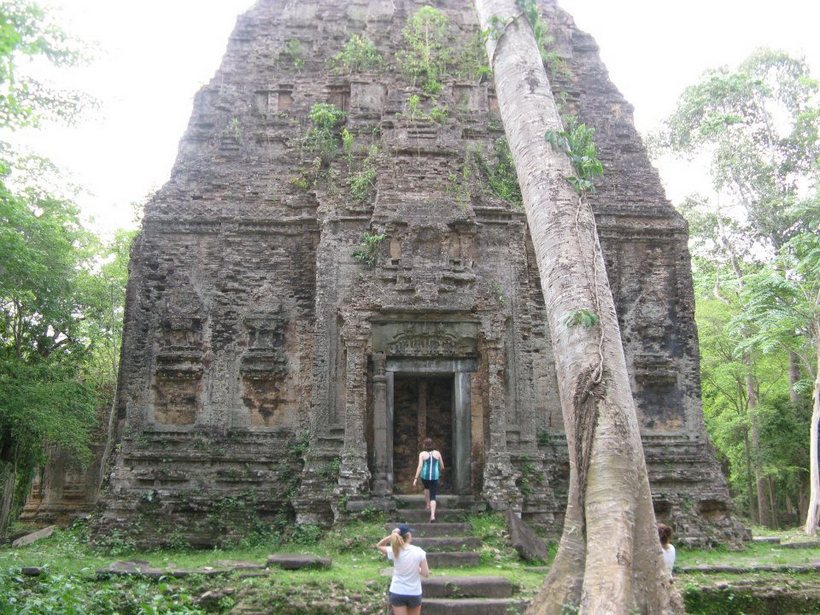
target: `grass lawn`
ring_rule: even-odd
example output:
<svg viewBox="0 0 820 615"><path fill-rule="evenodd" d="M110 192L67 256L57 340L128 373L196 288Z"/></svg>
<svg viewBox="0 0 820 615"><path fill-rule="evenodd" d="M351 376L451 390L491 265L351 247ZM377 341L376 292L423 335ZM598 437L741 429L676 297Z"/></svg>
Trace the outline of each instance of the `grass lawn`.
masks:
<svg viewBox="0 0 820 615"><path fill-rule="evenodd" d="M57 613L69 615L102 614L138 615L149 614L254 613L309 614L382 613L384 593L388 582L389 563L372 547L384 533L384 520L377 518L368 522L355 522L331 531L294 531L286 540L258 535L247 544L228 549L200 551L185 549L136 552L123 545L108 551L95 551L87 545L87 528L83 525L58 531L50 538L23 549L0 548L0 615ZM141 560L163 570L216 567L219 560L244 561L262 564L271 553L306 553L332 558L332 567L326 570L238 572L220 576L194 575L180 579L167 577L157 581L134 578L96 579L96 571L118 560ZM544 580L546 567L523 564L506 542L504 521L500 515L484 515L471 518L474 534L482 537L481 564L478 568L433 570L432 575L490 575L507 577L518 587L518 597L530 598ZM700 551L679 549L676 566L776 564L807 564L820 560L819 549L785 549L775 545L750 543L744 551ZM751 581L781 587L793 581L799 585L820 585L818 574L787 575L766 573L738 575L709 575L699 574L679 574L676 581L683 592L699 597L699 588L720 588L720 583L741 584ZM20 569L29 566L41 567L46 571L39 577L23 577ZM212 592L211 599L196 601L207 592ZM736 612L703 609L692 612Z"/></svg>

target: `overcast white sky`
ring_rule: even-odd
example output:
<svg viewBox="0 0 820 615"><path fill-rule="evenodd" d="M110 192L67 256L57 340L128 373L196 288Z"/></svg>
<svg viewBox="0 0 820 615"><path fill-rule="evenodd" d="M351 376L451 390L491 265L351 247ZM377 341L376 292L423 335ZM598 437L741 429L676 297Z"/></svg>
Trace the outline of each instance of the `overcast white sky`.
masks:
<svg viewBox="0 0 820 615"><path fill-rule="evenodd" d="M99 42L99 59L90 66L61 72L67 84L89 91L104 103L100 117L73 129L50 127L24 139L71 174L89 192L78 199L85 213L95 220L93 227L104 233L132 224L132 205L166 182L192 108L193 94L212 77L219 64L237 15L251 6L255 0L44 0L44 4L53 8L66 29L85 40ZM783 49L808 58L814 75L820 78L820 0L685 0L559 0L559 4L573 14L580 28L595 36L613 81L634 106L638 130L649 133L671 111L680 92L709 67L738 63L759 46ZM696 180L681 163L661 167L672 200L680 198Z"/></svg>

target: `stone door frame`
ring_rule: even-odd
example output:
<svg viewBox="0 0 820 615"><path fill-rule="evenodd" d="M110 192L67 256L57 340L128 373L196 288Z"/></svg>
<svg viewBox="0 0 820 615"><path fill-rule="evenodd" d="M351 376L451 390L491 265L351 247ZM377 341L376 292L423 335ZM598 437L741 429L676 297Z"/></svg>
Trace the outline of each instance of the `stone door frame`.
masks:
<svg viewBox="0 0 820 615"><path fill-rule="evenodd" d="M394 479L393 468L394 392L395 375L422 377L427 376L452 376L453 382L452 435L453 450L448 461L452 468L453 491L457 494L466 494L471 492L471 404L471 374L478 369L477 359L424 359L387 357L377 362L377 369L374 377L374 490L377 494L392 495Z"/></svg>

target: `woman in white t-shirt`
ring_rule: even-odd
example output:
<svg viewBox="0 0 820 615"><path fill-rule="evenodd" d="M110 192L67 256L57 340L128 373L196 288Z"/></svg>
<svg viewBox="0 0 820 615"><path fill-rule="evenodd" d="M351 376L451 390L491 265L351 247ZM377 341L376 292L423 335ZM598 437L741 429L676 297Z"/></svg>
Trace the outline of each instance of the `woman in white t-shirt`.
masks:
<svg viewBox="0 0 820 615"><path fill-rule="evenodd" d="M663 554L664 561L670 573L672 573L676 557L675 547L669 541L672 531L670 527L664 524L660 523L657 526L660 542Z"/></svg>
<svg viewBox="0 0 820 615"><path fill-rule="evenodd" d="M421 610L422 594L421 577L428 577L429 571L425 550L411 544L412 540L412 530L407 525L401 524L375 546L393 562L393 573L389 591L390 604L394 615L419 615Z"/></svg>

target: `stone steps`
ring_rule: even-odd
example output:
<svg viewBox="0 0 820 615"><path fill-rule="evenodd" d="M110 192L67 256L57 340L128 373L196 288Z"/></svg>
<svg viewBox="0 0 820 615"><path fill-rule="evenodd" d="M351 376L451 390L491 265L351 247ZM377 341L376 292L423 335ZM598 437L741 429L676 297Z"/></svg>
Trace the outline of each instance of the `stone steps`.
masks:
<svg viewBox="0 0 820 615"><path fill-rule="evenodd" d="M424 510L422 505L421 509L404 508L396 510L395 515L397 519L404 523L413 524L427 522L430 516L429 512ZM436 521L449 522L461 522L465 520L469 511L462 509L438 509L436 512Z"/></svg>
<svg viewBox="0 0 820 615"><path fill-rule="evenodd" d="M396 505L395 522L384 525L389 532L400 522L409 524L414 531L413 542L425 550L433 576L423 580L423 612L427 615L512 615L524 612L528 602L513 597L515 587L507 578L495 576L436 576L438 569L455 567L466 568L480 565L481 539L471 535L472 529L469 523L464 522L468 515L483 509L483 505L470 496L446 495L438 497L437 522L432 524L428 522L429 512L424 510L424 498L420 495L399 495L392 498Z"/></svg>
<svg viewBox="0 0 820 615"><path fill-rule="evenodd" d="M476 552L431 552L427 553L427 559L430 567L434 569L439 568L448 568L457 567L478 566L480 563L480 555Z"/></svg>
<svg viewBox="0 0 820 615"><path fill-rule="evenodd" d="M437 505L439 509L454 509L458 508L463 509L470 509L477 506L474 496L454 495L437 495ZM403 494L393 496L393 500L396 502L397 508L405 508L424 509L424 494Z"/></svg>
<svg viewBox="0 0 820 615"><path fill-rule="evenodd" d="M507 578L498 576L494 577L490 576L485 577L473 576L434 576L423 580L423 591L425 598L510 598L513 593L513 585Z"/></svg>
<svg viewBox="0 0 820 615"><path fill-rule="evenodd" d="M455 551L462 551L475 550L481 548L481 539L471 536L447 536L425 537L418 537L414 536L413 543L428 552Z"/></svg>
<svg viewBox="0 0 820 615"><path fill-rule="evenodd" d="M524 612L528 605L527 601L508 598L461 598L455 599L437 598L425 599L423 601L423 611L425 615L512 615Z"/></svg>
<svg viewBox="0 0 820 615"><path fill-rule="evenodd" d="M416 523L412 524L412 529L415 530L414 537L418 538L443 536L447 537L458 536L466 536L470 534L471 530L471 526L467 523L456 523L438 522L433 524L427 523ZM385 524L385 530L389 532L396 527L397 522Z"/></svg>

